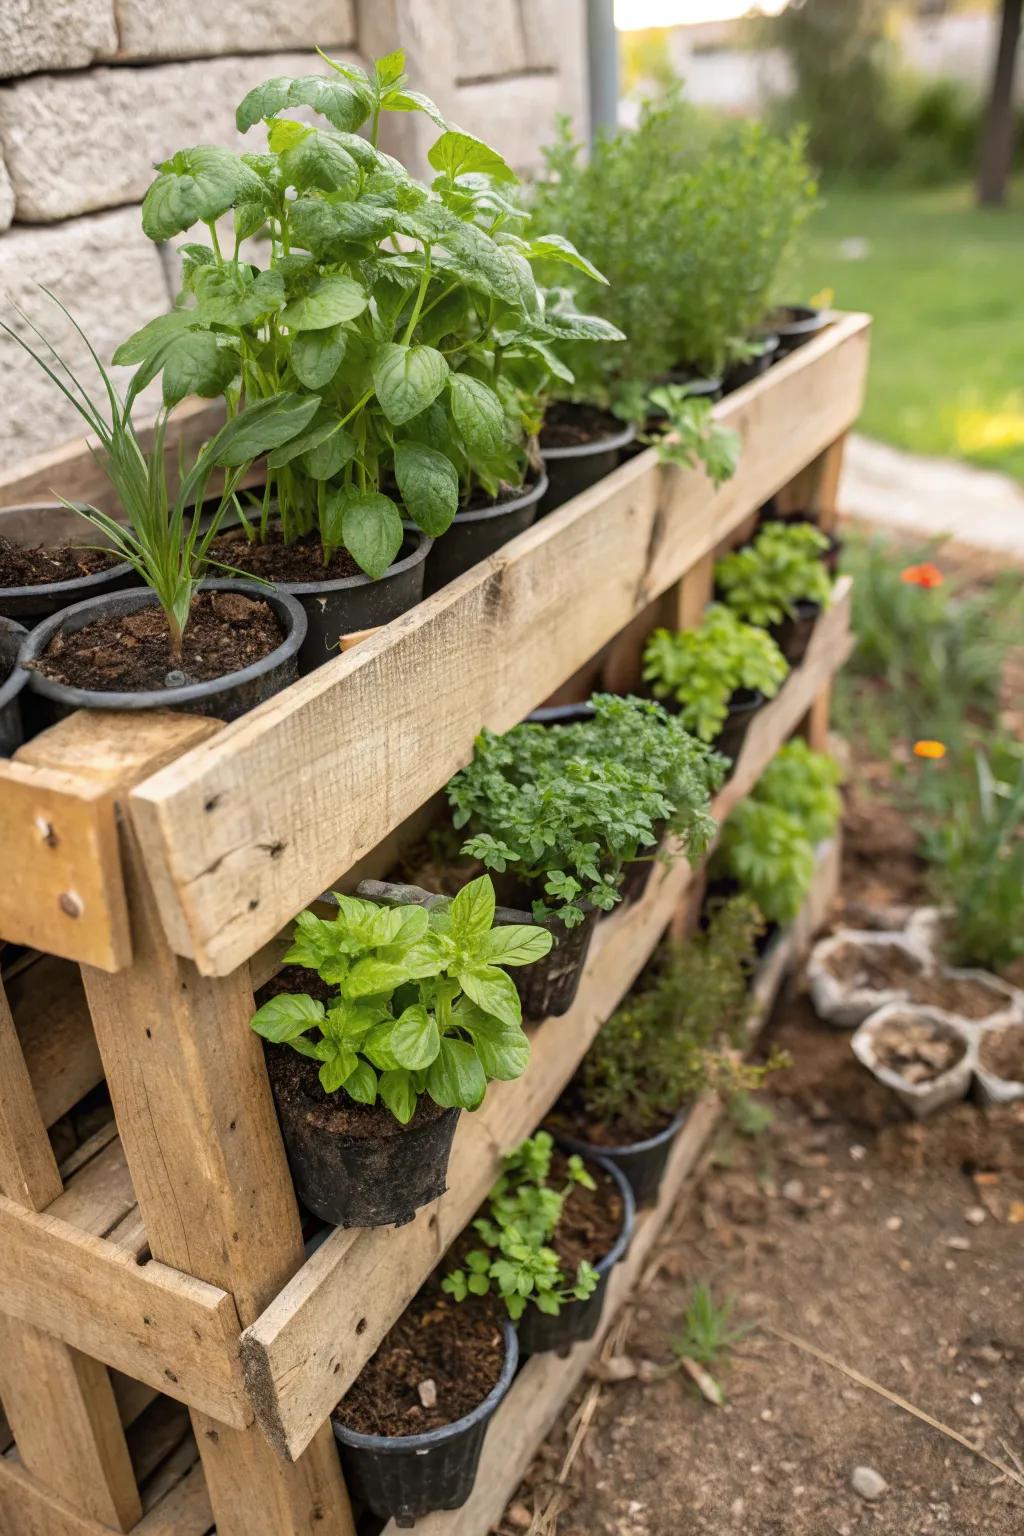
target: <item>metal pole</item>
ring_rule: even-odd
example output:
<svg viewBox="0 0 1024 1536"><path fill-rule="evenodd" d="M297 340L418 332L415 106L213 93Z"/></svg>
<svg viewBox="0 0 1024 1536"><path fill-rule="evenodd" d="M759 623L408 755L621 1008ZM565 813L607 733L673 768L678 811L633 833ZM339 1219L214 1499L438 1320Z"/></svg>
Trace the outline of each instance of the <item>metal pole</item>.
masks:
<svg viewBox="0 0 1024 1536"><path fill-rule="evenodd" d="M613 133L617 126L619 84L618 75L618 46L614 20L614 0L587 0L587 32L590 132L592 142L602 128Z"/></svg>

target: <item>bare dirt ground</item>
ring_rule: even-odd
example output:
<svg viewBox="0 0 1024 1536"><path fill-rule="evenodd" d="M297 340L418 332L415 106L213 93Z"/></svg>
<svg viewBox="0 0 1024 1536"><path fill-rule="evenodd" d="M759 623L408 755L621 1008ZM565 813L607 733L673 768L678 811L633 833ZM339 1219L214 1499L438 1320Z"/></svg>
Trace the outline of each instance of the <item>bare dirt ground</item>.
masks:
<svg viewBox="0 0 1024 1536"><path fill-rule="evenodd" d="M613 1336L618 1362L592 1376L556 1426L497 1530L504 1536L733 1536L1016 1536L1024 1530L1024 1105L990 1112L968 1103L915 1126L853 1060L848 1035L819 1024L798 983L779 1003L764 1040L787 1048L794 1060L765 1095L776 1120L754 1139L726 1129L666 1231L633 1304ZM848 811L843 893L837 917L863 922L868 904L920 902L922 872L902 818L879 810L861 767ZM711 1284L717 1300L735 1297L735 1318L758 1325L715 1369L728 1397L723 1408L710 1405L680 1370L664 1371L693 1286ZM1021 1477L1019 1483L935 1428L772 1332L773 1325L809 1343L950 1427ZM875 1500L856 1492L851 1479L858 1466L876 1471L887 1486ZM567 1471L566 1455L583 1415L586 1426Z"/></svg>

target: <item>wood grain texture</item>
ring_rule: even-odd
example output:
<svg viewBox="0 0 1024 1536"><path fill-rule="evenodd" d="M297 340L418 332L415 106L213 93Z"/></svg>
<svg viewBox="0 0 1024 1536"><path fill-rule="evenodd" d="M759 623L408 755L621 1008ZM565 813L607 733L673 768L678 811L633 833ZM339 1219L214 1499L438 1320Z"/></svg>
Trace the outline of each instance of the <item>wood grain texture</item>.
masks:
<svg viewBox="0 0 1024 1536"><path fill-rule="evenodd" d="M467 760L481 724L503 731L543 700L852 423L860 407L866 373L868 320L849 316L715 408L717 416L740 433L744 446L736 477L714 493L703 474L658 465L653 451L637 457L412 610L138 786L129 802L169 942L208 975L223 975L247 960L291 918L442 785Z"/></svg>
<svg viewBox="0 0 1024 1536"><path fill-rule="evenodd" d="M538 1448L602 1346L604 1335L645 1269L658 1236L670 1213L677 1209L721 1112L716 1102L704 1100L695 1107L671 1152L656 1205L639 1215L628 1253L612 1272L599 1330L593 1339L576 1345L565 1360L545 1353L527 1361L488 1428L473 1494L461 1510L433 1514L416 1523L417 1536L479 1536L496 1525ZM755 980L756 1011L750 1025L753 1038L767 1017L780 987L809 942L809 924L803 913L791 933L770 949ZM831 901L839 866L831 845L822 850L813 887L804 912L817 912ZM382 1536L398 1536L398 1529L391 1521Z"/></svg>
<svg viewBox="0 0 1024 1536"><path fill-rule="evenodd" d="M0 1179L0 1192L27 1208L37 1210L47 1205L61 1193L63 1186L44 1123L39 1111L31 1081L4 988L0 985Z"/></svg>
<svg viewBox="0 0 1024 1536"><path fill-rule="evenodd" d="M0 1529L4 1536L110 1536L111 1526L101 1523L78 1511L69 1502L48 1490L40 1481L15 1461L7 1457L0 1457Z"/></svg>
<svg viewBox="0 0 1024 1536"><path fill-rule="evenodd" d="M634 980L694 878L688 866L679 862L670 872L656 871L643 900L600 924L576 1002L566 1016L533 1030L531 1059L525 1075L513 1083L491 1083L482 1109L460 1119L449 1167L447 1194L399 1230L335 1230L242 1337L243 1367L258 1421L282 1455L298 1456L455 1236L460 1232L493 1181L503 1154L530 1133L562 1090L605 1018ZM731 778L716 797L714 812L720 821L749 790L802 717L826 676L845 659L849 641L849 580L838 583L833 604L818 622L803 665L793 673L776 699L755 719Z"/></svg>
<svg viewBox="0 0 1024 1536"><path fill-rule="evenodd" d="M103 1079L103 1070L77 964L54 956L39 955L6 983L7 993L32 1086L43 1122L50 1127Z"/></svg>

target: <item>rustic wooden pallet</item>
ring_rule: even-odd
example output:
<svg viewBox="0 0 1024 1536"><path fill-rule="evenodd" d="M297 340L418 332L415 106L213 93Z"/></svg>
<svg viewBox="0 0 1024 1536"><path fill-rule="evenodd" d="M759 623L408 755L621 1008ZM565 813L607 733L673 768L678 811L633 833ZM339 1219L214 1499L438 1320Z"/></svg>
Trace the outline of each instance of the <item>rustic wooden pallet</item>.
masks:
<svg viewBox="0 0 1024 1536"><path fill-rule="evenodd" d="M645 633L657 622L696 623L710 594L715 551L743 538L769 494L816 506L830 522L843 435L858 413L866 368L868 321L848 315L801 351L715 409L745 440L739 475L716 495L702 475L664 467L646 452L432 598L231 727L182 716L72 716L0 766L0 793L18 876L0 887L0 940L35 946L4 972L13 1013L0 1004L0 1222L0 1388L21 1461L0 1455L0 1525L9 1510L12 1536L140 1529L148 1536L204 1536L195 1520L215 1518L222 1536L351 1536L353 1524L326 1415L484 1192L501 1153L531 1130L569 1076L601 1020L696 891L685 868L655 879L643 902L603 923L575 1012L535 1031L534 1061L522 1082L495 1086L481 1113L462 1117L446 1198L402 1232L334 1232L308 1260L259 1043L248 1027L254 988L280 965L282 929L327 886L382 872L453 770L467 759L481 723L503 730L563 685L631 687ZM848 650L849 585L840 585L803 664L753 726L736 770L715 806L721 816L747 792L783 740L801 725L822 744L830 679ZM202 1470L186 1468L175 1487L182 1517L147 1509L128 1452L130 1414L158 1391L187 1404ZM104 1078L115 1118L58 1168L46 1131ZM75 459L65 454L63 493L76 497Z"/></svg>

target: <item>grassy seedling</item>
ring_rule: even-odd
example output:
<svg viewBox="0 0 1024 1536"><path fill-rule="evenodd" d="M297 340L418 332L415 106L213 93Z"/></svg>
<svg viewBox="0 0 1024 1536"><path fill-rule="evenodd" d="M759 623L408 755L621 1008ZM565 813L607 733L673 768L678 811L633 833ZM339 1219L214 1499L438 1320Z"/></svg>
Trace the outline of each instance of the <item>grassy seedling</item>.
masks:
<svg viewBox="0 0 1024 1536"><path fill-rule="evenodd" d="M725 1392L709 1368L718 1365L724 1357L755 1329L756 1324L750 1323L733 1326L731 1321L736 1298L728 1295L721 1304L716 1303L710 1286L703 1283L696 1285L685 1310L681 1330L671 1341L671 1347L681 1369L685 1370L706 1399L716 1406L724 1404Z"/></svg>

